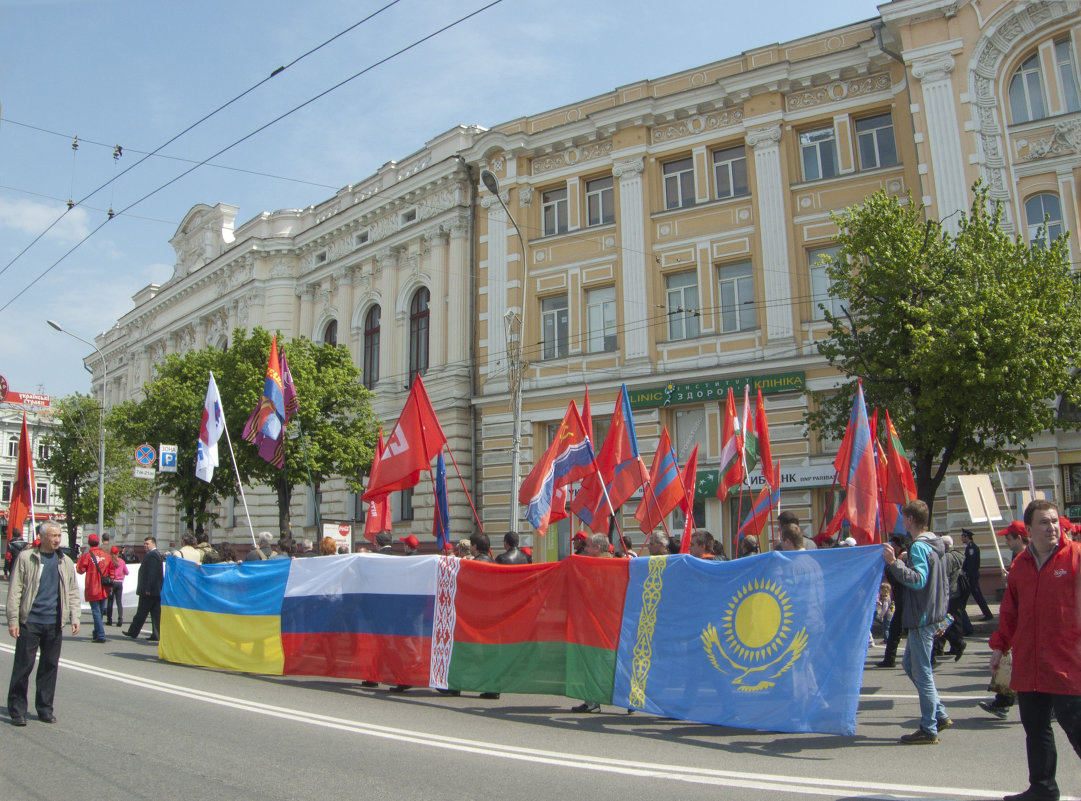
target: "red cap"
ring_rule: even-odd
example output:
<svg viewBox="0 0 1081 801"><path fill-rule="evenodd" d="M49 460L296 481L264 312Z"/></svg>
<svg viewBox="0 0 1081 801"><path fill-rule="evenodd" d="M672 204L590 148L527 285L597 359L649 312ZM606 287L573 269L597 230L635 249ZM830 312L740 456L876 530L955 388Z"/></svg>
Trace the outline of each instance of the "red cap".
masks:
<svg viewBox="0 0 1081 801"><path fill-rule="evenodd" d="M999 536L1004 536L1010 533L1023 537L1027 537L1027 532L1023 521L1014 520L1010 525L995 533Z"/></svg>
<svg viewBox="0 0 1081 801"><path fill-rule="evenodd" d="M574 541L585 541L589 539L588 533L583 530L578 530L580 531L576 532L573 538Z"/></svg>
<svg viewBox="0 0 1081 801"><path fill-rule="evenodd" d="M407 536L399 539L399 541L405 543L409 547L415 549L419 548L419 541L416 536L412 535Z"/></svg>
<svg viewBox="0 0 1081 801"><path fill-rule="evenodd" d="M119 554L119 550L118 546L112 546L109 552L113 555L117 555Z"/></svg>
<svg viewBox="0 0 1081 801"><path fill-rule="evenodd" d="M528 546L524 546L519 549L528 556L532 557L532 548Z"/></svg>
<svg viewBox="0 0 1081 801"><path fill-rule="evenodd" d="M443 550L447 552L453 552L454 550L454 545L453 545L449 542L444 545Z"/></svg>
<svg viewBox="0 0 1081 801"><path fill-rule="evenodd" d="M88 538L88 544L91 546L97 546L99 543L99 537L95 534L90 534Z"/></svg>

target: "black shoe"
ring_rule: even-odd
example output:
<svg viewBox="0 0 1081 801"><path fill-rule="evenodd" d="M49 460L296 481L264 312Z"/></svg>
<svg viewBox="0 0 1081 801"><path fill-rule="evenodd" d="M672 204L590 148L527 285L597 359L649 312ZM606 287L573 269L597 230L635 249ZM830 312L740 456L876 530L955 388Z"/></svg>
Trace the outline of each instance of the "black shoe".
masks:
<svg viewBox="0 0 1081 801"><path fill-rule="evenodd" d="M1003 801L1059 801L1059 794L1047 794L1037 792L1030 788L1023 792L1016 794L1004 796Z"/></svg>
<svg viewBox="0 0 1081 801"><path fill-rule="evenodd" d="M955 662L961 659L967 647L967 643L963 642L958 646L954 648L953 652L952 652Z"/></svg>
<svg viewBox="0 0 1081 801"><path fill-rule="evenodd" d="M365 680L360 683L360 687L367 688L374 688L379 686L378 682L367 680Z"/></svg>
<svg viewBox="0 0 1081 801"><path fill-rule="evenodd" d="M993 615L989 613L984 615L981 619L983 622L987 622L993 620Z"/></svg>
<svg viewBox="0 0 1081 801"><path fill-rule="evenodd" d="M103 638L93 638L91 641L94 643L103 643L107 642L107 638L101 637Z"/></svg>
<svg viewBox="0 0 1081 801"><path fill-rule="evenodd" d="M936 734L931 733L921 727L911 734L903 735L900 739L900 743L912 745L933 745L939 743L939 739Z"/></svg>
<svg viewBox="0 0 1081 801"><path fill-rule="evenodd" d="M56 723L56 718L54 714L50 712L46 713L38 712L38 718L42 723L52 724Z"/></svg>
<svg viewBox="0 0 1081 801"><path fill-rule="evenodd" d="M401 693L411 689L411 685L398 684L388 690L395 693Z"/></svg>
<svg viewBox="0 0 1081 801"><path fill-rule="evenodd" d="M875 668L892 668L896 667L895 660L885 659L875 664Z"/></svg>
<svg viewBox="0 0 1081 801"><path fill-rule="evenodd" d="M1008 708L999 705L991 701L980 701L978 704L979 708L1001 720L1007 719L1008 715Z"/></svg>
<svg viewBox="0 0 1081 801"><path fill-rule="evenodd" d="M498 700L500 697L500 693L496 692L485 692L480 694L479 694L478 698L482 699L493 700Z"/></svg>
<svg viewBox="0 0 1081 801"><path fill-rule="evenodd" d="M133 639L138 639L138 635L128 630L124 630L121 632L123 636Z"/></svg>
<svg viewBox="0 0 1081 801"><path fill-rule="evenodd" d="M21 715L11 715L10 720L11 724L18 727L24 727L27 725L27 721L25 717Z"/></svg>
<svg viewBox="0 0 1081 801"><path fill-rule="evenodd" d="M458 690L446 689L437 688L437 692L443 695L451 697L460 697L462 691Z"/></svg>
<svg viewBox="0 0 1081 801"><path fill-rule="evenodd" d="M572 707L571 711L578 713L595 713L600 711L600 705L596 703L583 702L582 704Z"/></svg>
<svg viewBox="0 0 1081 801"><path fill-rule="evenodd" d="M147 641L152 642L157 642L159 641L159 637L151 635L146 638Z"/></svg>

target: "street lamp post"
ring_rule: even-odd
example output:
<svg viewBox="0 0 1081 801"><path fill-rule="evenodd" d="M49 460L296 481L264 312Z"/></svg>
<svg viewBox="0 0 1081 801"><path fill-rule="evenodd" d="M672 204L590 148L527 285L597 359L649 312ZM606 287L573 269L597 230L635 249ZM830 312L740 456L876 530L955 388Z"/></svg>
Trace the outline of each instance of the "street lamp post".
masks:
<svg viewBox="0 0 1081 801"><path fill-rule="evenodd" d="M97 346L84 338L62 328L59 324L52 320L47 320L48 325L59 332L66 334L93 348L101 359L103 368L103 377L99 432L99 469L98 492L98 534L99 538L104 532L104 493L105 471L105 393L107 385L107 364L103 353Z"/></svg>
<svg viewBox="0 0 1081 801"><path fill-rule="evenodd" d="M501 197L498 180L492 171L485 169L480 172L481 181L488 191L496 197L514 228L521 246L522 256L521 308L518 318L518 335L516 343L511 347L510 337L513 324L513 312L508 311L505 321L508 343L508 355L513 354L514 363L509 375L512 381L512 414L513 422L511 462L511 483L509 509L509 530L517 533L518 515L517 493L520 476L522 398L522 386L524 373L523 352L523 341L526 329L525 322L528 258L525 242L517 223Z"/></svg>

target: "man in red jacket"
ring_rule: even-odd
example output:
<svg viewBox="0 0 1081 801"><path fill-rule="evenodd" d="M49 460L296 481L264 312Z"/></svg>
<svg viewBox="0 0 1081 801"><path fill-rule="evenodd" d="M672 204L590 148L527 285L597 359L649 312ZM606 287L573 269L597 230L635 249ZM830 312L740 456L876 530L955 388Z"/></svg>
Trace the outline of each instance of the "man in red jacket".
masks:
<svg viewBox="0 0 1081 801"><path fill-rule="evenodd" d="M999 627L991 639L991 669L996 670L1004 653L1013 650L1013 666L1010 687L1017 692L1022 724L1025 730L1030 787L1022 793L1006 796L1004 801L1058 801L1060 796L1056 778L1057 756L1051 724L1052 710L1077 754L1081 757L1081 545L1062 537L1056 504L1042 499L1032 501L1025 510L1024 523L1031 543L1013 562L1000 610Z"/></svg>
<svg viewBox="0 0 1081 801"><path fill-rule="evenodd" d="M110 592L113 563L110 557L99 546L99 538L95 533L88 536L89 550L81 555L76 564L76 572L86 576L85 583L84 598L90 604L93 618L93 632L92 641L96 643L106 642L103 619L104 603ZM102 579L107 576L110 578L109 587L104 586Z"/></svg>

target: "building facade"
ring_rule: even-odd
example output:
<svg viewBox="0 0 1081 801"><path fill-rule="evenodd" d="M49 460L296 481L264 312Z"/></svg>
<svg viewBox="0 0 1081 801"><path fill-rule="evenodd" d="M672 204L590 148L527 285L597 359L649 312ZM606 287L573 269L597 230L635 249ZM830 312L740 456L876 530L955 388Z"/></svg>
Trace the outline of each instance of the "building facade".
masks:
<svg viewBox="0 0 1081 801"><path fill-rule="evenodd" d="M231 206L195 206L173 240L178 263L172 280L137 293L134 309L97 343L109 358L110 387L94 386L111 403L133 395L165 352L224 342L233 326L260 326L346 345L377 395L377 413L391 422L402 407L410 374L425 370L425 380L487 532L495 539L510 526L526 532L512 479L515 448L514 384L522 381L520 473L523 477L547 445L570 399L581 403L587 384L599 442L622 383L630 390L640 446L648 461L665 426L682 461L699 446L698 523L728 541L751 499L719 501L713 495L720 456L721 406L729 386L763 388L774 450L784 473L781 503L814 529L833 511L832 462L838 444L806 432L803 419L814 392L829 392L841 379L817 352L831 298L821 257L834 251L831 215L880 190L927 205L927 213L954 230L978 178L1004 206L1009 230L1030 239L1046 219L1049 235L1078 230L1081 171L1081 4L1074 2L899 0L881 5L879 17L781 44L757 48L663 78L636 81L605 94L485 129L459 128L439 136L420 152L309 210L266 213L235 229ZM1081 434L1062 432L1043 436L1029 447L1036 485L1081 512ZM955 480L948 479L936 512L940 529L954 529L968 521ZM324 493L323 518L355 520L357 503L340 487ZM556 559L567 551L570 520L551 536L531 539L538 559ZM407 531L431 537L431 503L419 493ZM461 492L450 498L457 531L472 531L471 512ZM1028 483L1023 471L1003 473L1010 503ZM160 498L154 525L179 526ZM623 509L622 527L637 532L632 503ZM416 331L433 331L421 360ZM486 169L496 178L498 198L479 176Z"/></svg>
<svg viewBox="0 0 1081 801"><path fill-rule="evenodd" d="M33 511L35 524L52 519L63 521L62 498L49 473L41 467L41 461L48 456L48 445L45 441L52 422L49 398L43 395L31 395L17 393L5 393L5 398L0 398L0 518L6 531L8 510L15 485L23 417L25 413L32 456L34 462ZM23 526L23 533L31 539L30 532L33 527L28 522ZM8 530L4 543L10 534Z"/></svg>

